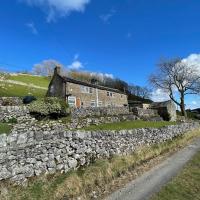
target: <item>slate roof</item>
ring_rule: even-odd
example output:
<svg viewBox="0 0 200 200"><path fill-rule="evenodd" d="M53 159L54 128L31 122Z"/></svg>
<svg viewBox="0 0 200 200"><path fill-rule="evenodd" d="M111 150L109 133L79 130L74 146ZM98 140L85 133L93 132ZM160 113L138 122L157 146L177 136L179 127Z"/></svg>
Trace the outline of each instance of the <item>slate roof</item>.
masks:
<svg viewBox="0 0 200 200"><path fill-rule="evenodd" d="M97 85L89 83L82 81L67 77L64 77L60 75L57 76L60 76L63 80L64 82L68 82L76 84L83 85L88 87L97 88L103 90L109 91L122 94L126 95L126 93L121 91L117 89L107 87L99 85Z"/></svg>

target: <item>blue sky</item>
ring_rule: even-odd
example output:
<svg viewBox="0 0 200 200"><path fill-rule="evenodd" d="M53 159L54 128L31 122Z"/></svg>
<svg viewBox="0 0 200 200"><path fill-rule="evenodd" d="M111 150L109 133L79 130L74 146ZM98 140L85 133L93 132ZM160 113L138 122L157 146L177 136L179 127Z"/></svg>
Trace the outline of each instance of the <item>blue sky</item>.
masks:
<svg viewBox="0 0 200 200"><path fill-rule="evenodd" d="M82 67L82 70L86 70L111 74L132 83L143 85L147 85L147 78L150 73L154 71L156 64L161 57L170 57L179 56L185 58L192 54L197 54L199 57L200 37L200 1L194 0L2 0L0 8L0 67L10 71L27 70L31 70L33 65L47 59L54 59L59 61L67 66L73 66L75 60L79 63L75 67Z"/></svg>

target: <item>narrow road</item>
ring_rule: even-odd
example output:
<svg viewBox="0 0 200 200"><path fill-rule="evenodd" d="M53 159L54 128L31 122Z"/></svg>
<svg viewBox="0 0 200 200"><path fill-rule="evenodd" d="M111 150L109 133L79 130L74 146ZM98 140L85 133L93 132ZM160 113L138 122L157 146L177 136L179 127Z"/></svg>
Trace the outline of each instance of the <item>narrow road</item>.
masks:
<svg viewBox="0 0 200 200"><path fill-rule="evenodd" d="M198 138L191 144L178 152L174 154L163 162L144 174L140 177L126 185L124 188L119 190L115 192L107 198L105 199L108 200L146 200L150 198L152 194L158 192L161 188L163 186L171 180L183 167L193 156L196 153L200 150L200 138Z"/></svg>

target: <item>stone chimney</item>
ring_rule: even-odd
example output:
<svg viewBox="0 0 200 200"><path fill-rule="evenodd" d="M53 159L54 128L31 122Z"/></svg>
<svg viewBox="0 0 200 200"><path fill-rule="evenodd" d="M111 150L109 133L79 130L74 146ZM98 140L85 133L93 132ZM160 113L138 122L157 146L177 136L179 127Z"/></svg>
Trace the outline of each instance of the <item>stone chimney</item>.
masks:
<svg viewBox="0 0 200 200"><path fill-rule="evenodd" d="M60 75L61 73L61 66L57 65L56 66L54 70L54 74L56 74Z"/></svg>

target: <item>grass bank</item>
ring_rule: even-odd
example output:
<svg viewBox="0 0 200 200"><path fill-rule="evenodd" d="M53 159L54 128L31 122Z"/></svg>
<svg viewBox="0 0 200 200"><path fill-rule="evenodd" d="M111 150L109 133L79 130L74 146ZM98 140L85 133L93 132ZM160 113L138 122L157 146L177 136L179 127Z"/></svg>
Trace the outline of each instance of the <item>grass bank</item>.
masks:
<svg viewBox="0 0 200 200"><path fill-rule="evenodd" d="M195 200L200 199L200 150L193 158L179 174L177 177L176 177L168 184L156 195L151 199L153 200L186 200L191 199Z"/></svg>
<svg viewBox="0 0 200 200"><path fill-rule="evenodd" d="M41 87L45 88L48 88L48 85L50 81L50 78L42 76L37 76L25 74L19 74L11 75L13 74L7 75L5 76L2 74L0 72L0 79L4 76L4 79L5 81L0 81L0 96L3 97L10 97L14 96L19 97L23 97L28 95L32 95L38 97L43 97L46 95L47 89L38 88L32 87L35 86ZM10 83L6 82L6 81L11 81ZM17 84L18 81L21 84ZM25 85L21 85L22 82Z"/></svg>
<svg viewBox="0 0 200 200"><path fill-rule="evenodd" d="M14 75L10 75L6 78L9 80L18 81L28 84L32 84L36 86L44 87L48 88L49 82L50 82L50 78L45 76L36 76L29 74L18 74Z"/></svg>
<svg viewBox="0 0 200 200"><path fill-rule="evenodd" d="M6 83L2 83L0 82L1 87L0 88L0 96L3 97L23 97L28 95L32 95L38 97L43 97L45 96L47 91L43 89L34 88L30 86L31 87L25 86L14 84Z"/></svg>
<svg viewBox="0 0 200 200"><path fill-rule="evenodd" d="M195 137L200 136L200 130L189 133L160 144L153 145L149 147L144 147L138 150L134 153L130 155L126 156L116 156L108 160L109 159L98 160L92 164L87 167L65 174L59 174L42 176L38 178L34 178L30 180L27 188L15 187L8 183L2 183L0 186L0 199L15 200L27 200L25 199L34 200L47 200L74 199L81 196L81 200L85 200L92 199L95 194L105 193L105 191L110 191L110 185L117 180L123 175L127 175L128 178L130 172L135 173L134 169L150 160L166 153L174 151L184 146L192 141Z"/></svg>
<svg viewBox="0 0 200 200"><path fill-rule="evenodd" d="M88 127L84 128L84 130L92 131L93 130L125 130L129 129L144 128L159 128L170 125L175 125L176 123L177 122L172 122L162 121L158 122L148 121L137 120L135 121L127 121L114 123L110 123L97 125L92 125Z"/></svg>
<svg viewBox="0 0 200 200"><path fill-rule="evenodd" d="M0 134L6 133L6 134L10 133L10 132L12 128L8 123L0 123Z"/></svg>

